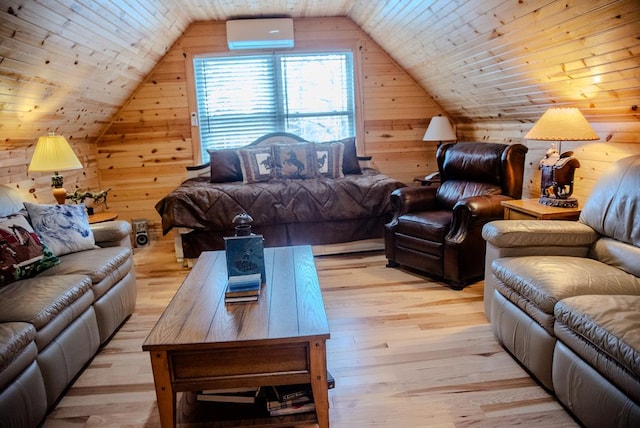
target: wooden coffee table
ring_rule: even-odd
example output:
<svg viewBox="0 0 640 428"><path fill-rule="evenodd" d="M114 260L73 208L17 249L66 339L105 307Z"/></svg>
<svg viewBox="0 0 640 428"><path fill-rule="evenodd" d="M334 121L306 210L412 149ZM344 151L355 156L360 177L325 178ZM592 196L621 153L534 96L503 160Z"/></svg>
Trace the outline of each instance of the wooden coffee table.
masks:
<svg viewBox="0 0 640 428"><path fill-rule="evenodd" d="M144 342L142 349L150 353L158 405L162 427L170 427L182 422L186 412L177 412L176 393L206 389L310 383L317 412L305 415L321 427L329 427L329 421L326 360L326 341L330 336L329 329L312 253L310 246L265 248L266 280L258 302L225 304L226 262L224 251L204 252L200 257ZM268 417L268 413L255 419L255 425L282 424L301 421L301 415ZM231 422L222 420L209 426L237 425L237 421ZM238 415L243 417L242 423L247 425L246 415Z"/></svg>

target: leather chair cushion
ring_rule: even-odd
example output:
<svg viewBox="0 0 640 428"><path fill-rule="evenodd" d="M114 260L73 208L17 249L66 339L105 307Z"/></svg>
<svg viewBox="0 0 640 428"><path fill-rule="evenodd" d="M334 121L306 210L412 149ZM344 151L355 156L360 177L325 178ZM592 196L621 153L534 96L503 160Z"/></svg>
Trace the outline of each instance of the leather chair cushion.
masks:
<svg viewBox="0 0 640 428"><path fill-rule="evenodd" d="M441 244L450 228L452 217L452 211L423 211L421 212L415 212L403 215L398 218L398 224L396 233L434 242Z"/></svg>
<svg viewBox="0 0 640 428"><path fill-rule="evenodd" d="M106 293L110 288L127 274L133 268L132 249L125 247L108 247L106 248L99 248L89 251L68 254L60 257L60 264L51 269L46 270L39 276L74 275L86 275L92 280L92 289L96 300Z"/></svg>
<svg viewBox="0 0 640 428"><path fill-rule="evenodd" d="M457 202L461 200L469 197L485 195L498 195L502 193L501 186L493 184L460 180L451 180L441 184L437 191L436 198L440 204L448 209L452 209Z"/></svg>
<svg viewBox="0 0 640 428"><path fill-rule="evenodd" d="M559 302L555 309L556 324L554 330L557 337L590 365L609 380L640 403L640 389L637 388L640 377L640 296L626 295L605 296L599 295L587 295L568 298ZM635 382L628 381L635 378Z"/></svg>
<svg viewBox="0 0 640 428"><path fill-rule="evenodd" d="M502 144L490 143L461 142L455 145L455 150L447 151L442 162L442 168L446 173L443 181L454 180L458 180L493 183L500 186L502 169L501 158L506 146Z"/></svg>
<svg viewBox="0 0 640 428"><path fill-rule="evenodd" d="M578 257L560 256L525 256L527 257L503 258L494 260L492 264L492 270L498 281L497 288L500 293L534 318L547 324L545 328L551 329L552 325L540 319L541 314L548 314L552 322L554 308L557 302L565 298L580 295L594 294L599 295L612 295L619 294L640 295L640 279L616 268L592 259Z"/></svg>

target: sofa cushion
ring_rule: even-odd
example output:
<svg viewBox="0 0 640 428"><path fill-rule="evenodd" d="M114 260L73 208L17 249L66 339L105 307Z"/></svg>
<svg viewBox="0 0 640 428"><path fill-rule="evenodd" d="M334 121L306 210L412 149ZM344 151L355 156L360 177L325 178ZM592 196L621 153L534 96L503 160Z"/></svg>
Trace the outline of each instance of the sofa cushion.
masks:
<svg viewBox="0 0 640 428"><path fill-rule="evenodd" d="M234 149L223 149L219 150L208 150L210 161L210 168L211 172L210 181L214 183L242 181L243 177L240 161L237 151Z"/></svg>
<svg viewBox="0 0 640 428"><path fill-rule="evenodd" d="M270 146L260 147L240 149L237 152L239 158L243 179L243 183L246 184L269 181L272 177L273 162L272 161L272 151Z"/></svg>
<svg viewBox="0 0 640 428"><path fill-rule="evenodd" d="M18 214L7 217L0 218L0 287L18 280L31 277L60 262L58 259L40 240L38 236L24 216Z"/></svg>
<svg viewBox="0 0 640 428"><path fill-rule="evenodd" d="M0 374L0 379L4 378L4 371L27 351L30 344L34 342L36 331L32 324L21 322L6 322L0 324ZM23 364L19 364L21 367L20 371L27 367L33 361L35 361L36 354L31 351L31 358L27 358ZM5 385L0 380L0 389ZM19 374L19 370L18 372L13 375Z"/></svg>
<svg viewBox="0 0 640 428"><path fill-rule="evenodd" d="M317 176L317 166L318 162L313 143L281 144L272 144L272 154L276 178L285 179L300 179L313 178Z"/></svg>
<svg viewBox="0 0 640 428"><path fill-rule="evenodd" d="M609 238L602 238L597 240L594 245L590 248L590 257L598 260L609 265L625 271L637 277L640 277L640 247L639 247Z"/></svg>
<svg viewBox="0 0 640 428"><path fill-rule="evenodd" d="M81 252L68 254L60 257L61 263L53 268L42 273L40 277L47 276L70 275L87 275L91 280L91 287L96 300L100 298L105 293L131 270L133 262L131 249L127 247L107 247Z"/></svg>
<svg viewBox="0 0 640 428"><path fill-rule="evenodd" d="M602 235L640 248L640 224L637 220L640 216L640 201L638 189L640 188L640 155L634 155L616 161L607 172L600 177L596 183L582 209L579 221L588 225Z"/></svg>
<svg viewBox="0 0 640 428"><path fill-rule="evenodd" d="M95 246L94 237L89 225L87 215L83 204L77 205L53 205L25 203L31 223L34 229L44 244L48 246L57 257L69 253L91 249Z"/></svg>
<svg viewBox="0 0 640 428"><path fill-rule="evenodd" d="M318 162L317 167L318 174L328 178L338 178L343 177L343 160L344 144L340 142L331 142L329 143L315 143L314 146L316 157Z"/></svg>
<svg viewBox="0 0 640 428"><path fill-rule="evenodd" d="M432 211L428 212L425 211L421 212L414 212L402 215L398 219L398 225L396 231L399 234L431 241L440 247L450 227L453 218L452 211Z"/></svg>
<svg viewBox="0 0 640 428"><path fill-rule="evenodd" d="M637 388L640 377L640 296L626 295L603 296L598 294L566 298L557 304L554 312L556 317L555 334L561 341L606 378L628 394L635 390L634 399L640 402L640 392ZM629 377L636 380L631 383Z"/></svg>
<svg viewBox="0 0 640 428"><path fill-rule="evenodd" d="M496 290L531 316L551 334L553 334L554 308L558 301L568 297L591 294L600 295L610 295L621 294L640 295L640 279L616 268L592 259L578 257L558 256L525 256L527 257L500 258L492 261L492 270L498 281Z"/></svg>
<svg viewBox="0 0 640 428"><path fill-rule="evenodd" d="M36 277L18 281L0 289L0 322L8 322L17 321L31 323L37 329L36 342L40 351L74 320L93 303L93 294L91 290L91 280L86 275L59 275L55 276Z"/></svg>

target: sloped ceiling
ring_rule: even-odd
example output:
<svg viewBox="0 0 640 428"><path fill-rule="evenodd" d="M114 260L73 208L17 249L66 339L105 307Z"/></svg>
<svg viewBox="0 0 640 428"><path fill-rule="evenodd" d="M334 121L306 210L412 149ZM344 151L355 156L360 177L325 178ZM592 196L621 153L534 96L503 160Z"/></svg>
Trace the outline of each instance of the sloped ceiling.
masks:
<svg viewBox="0 0 640 428"><path fill-rule="evenodd" d="M348 16L375 40L458 122L485 121L534 121L550 105L574 105L585 109L590 120L638 120L633 107L640 93L640 3L636 0L574 0L560 1L538 0L355 0L220 0L101 0L2 0L0 14L0 134L3 139L32 139L47 129L87 138L98 136L121 105L188 26L194 21L215 20L252 16L289 16L293 17Z"/></svg>

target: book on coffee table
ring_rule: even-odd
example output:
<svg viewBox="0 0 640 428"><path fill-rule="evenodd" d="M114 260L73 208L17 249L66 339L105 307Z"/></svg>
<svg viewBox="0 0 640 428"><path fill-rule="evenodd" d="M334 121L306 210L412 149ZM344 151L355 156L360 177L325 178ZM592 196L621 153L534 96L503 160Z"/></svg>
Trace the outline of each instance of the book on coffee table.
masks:
<svg viewBox="0 0 640 428"><path fill-rule="evenodd" d="M202 401L233 403L255 403L260 391L259 387L243 390L238 390L234 389L224 390L204 390L197 394L197 400Z"/></svg>
<svg viewBox="0 0 640 428"><path fill-rule="evenodd" d="M260 293L262 283L261 282L261 275L258 273L254 274L233 276L228 278L225 294L225 303L235 302L253 301L257 300Z"/></svg>

